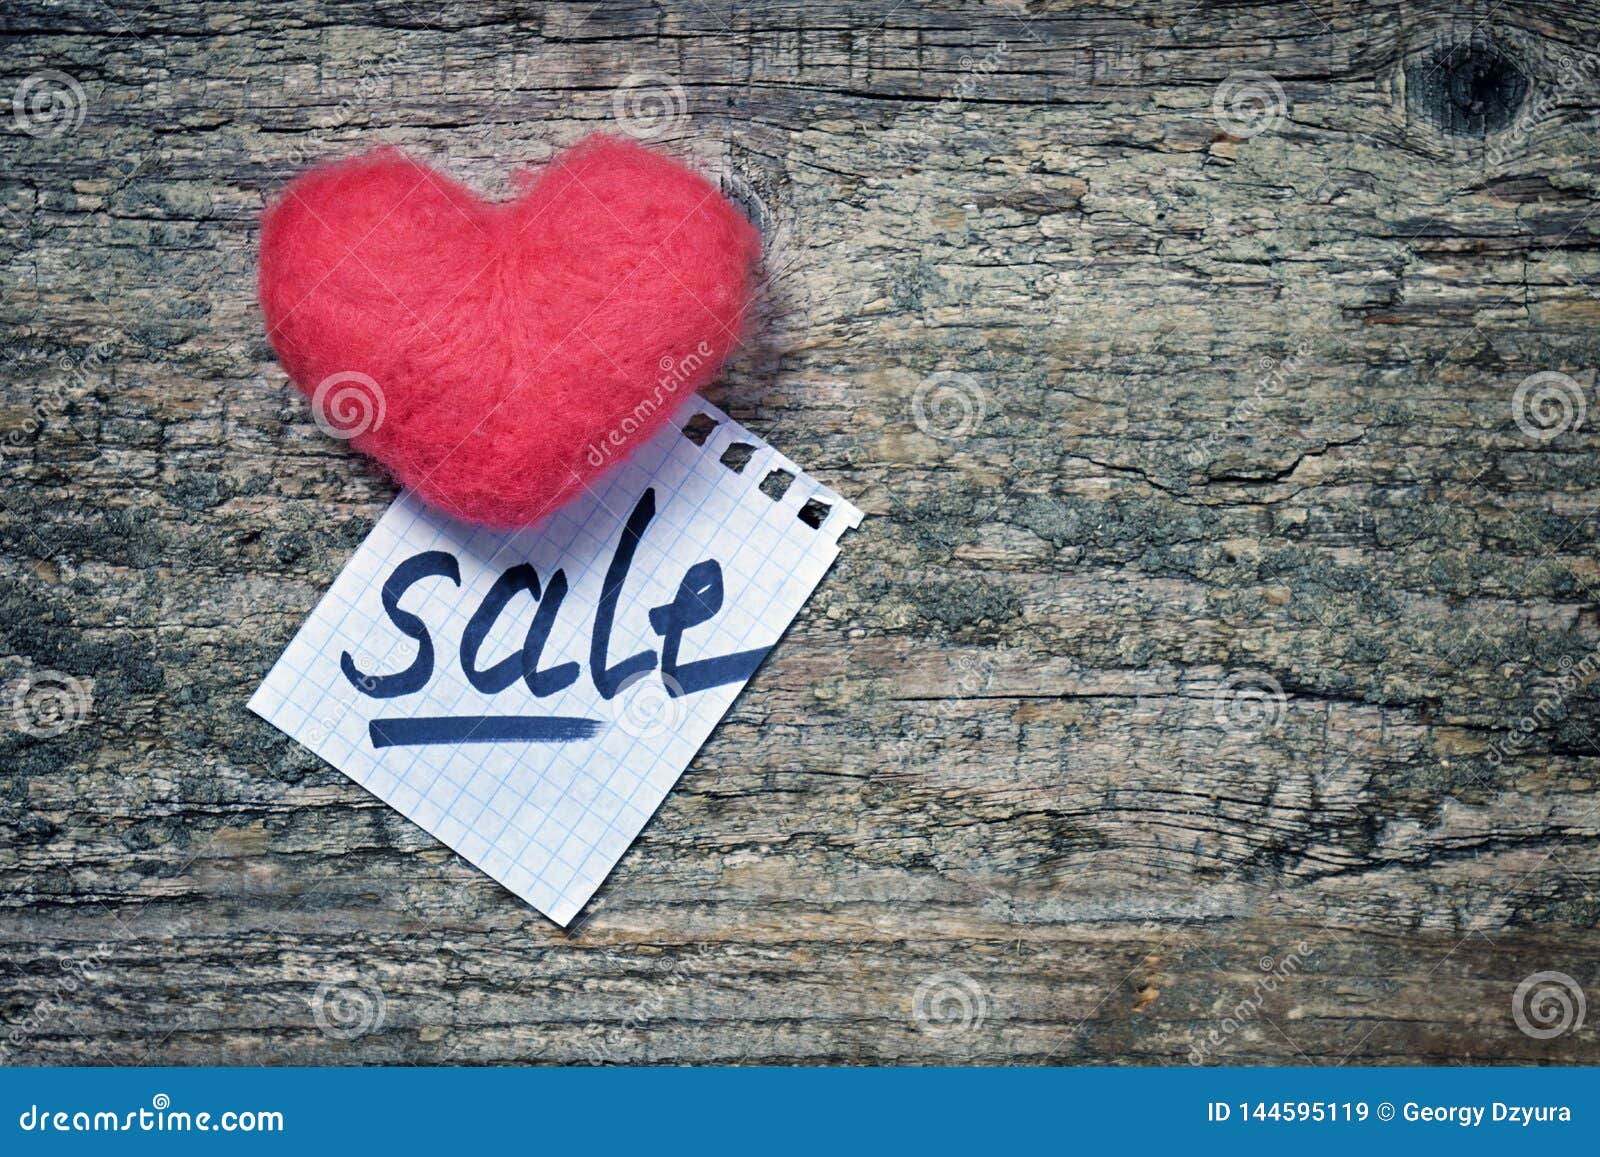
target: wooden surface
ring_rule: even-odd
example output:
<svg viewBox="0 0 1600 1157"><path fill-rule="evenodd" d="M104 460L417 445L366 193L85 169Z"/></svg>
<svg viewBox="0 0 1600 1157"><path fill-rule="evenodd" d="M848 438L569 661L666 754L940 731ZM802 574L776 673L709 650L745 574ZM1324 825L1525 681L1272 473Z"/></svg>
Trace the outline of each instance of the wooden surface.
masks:
<svg viewBox="0 0 1600 1157"><path fill-rule="evenodd" d="M9 1063L732 1062L1600 1062L1595 1025L1530 1036L1512 1014L1519 983L1553 971L1600 999L1600 560L1595 553L1600 345L1600 21L1588 0L1441 5L1323 0L1279 4L759 2L668 5L149 4L7 0L3 19L9 85L46 75L0 137L1 481L0 1044ZM770 264L759 333L711 397L870 512L828 579L577 926L565 933L250 713L246 698L394 493L382 475L318 430L266 347L252 281L263 200L307 164L385 143L407 146L484 192L619 117L717 174L764 227ZM1534 1030L1560 1016L1544 990L1524 999ZM1541 388L1583 397L1564 425Z"/></svg>

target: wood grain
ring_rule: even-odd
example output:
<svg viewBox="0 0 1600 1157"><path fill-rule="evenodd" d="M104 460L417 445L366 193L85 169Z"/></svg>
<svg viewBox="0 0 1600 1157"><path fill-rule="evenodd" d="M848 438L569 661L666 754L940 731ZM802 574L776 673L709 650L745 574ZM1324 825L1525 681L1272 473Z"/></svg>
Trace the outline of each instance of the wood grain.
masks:
<svg viewBox="0 0 1600 1157"><path fill-rule="evenodd" d="M142 12L17 0L0 15L13 94L42 73L1 139L0 672L0 1014L8 1063L749 1062L1391 1063L1600 1061L1592 1024L1544 1037L1519 1030L1512 997L1530 975L1555 971L1600 998L1600 559L1595 551L1600 297L1600 21L1589 3L999 3L413 4L156 1ZM717 174L769 239L761 325L712 398L870 512L830 576L577 927L564 933L260 720L244 701L394 493L379 473L319 431L267 348L253 294L256 227L263 201L305 165L388 142L413 149L483 192L618 118ZM50 679L79 725L47 735Z"/></svg>

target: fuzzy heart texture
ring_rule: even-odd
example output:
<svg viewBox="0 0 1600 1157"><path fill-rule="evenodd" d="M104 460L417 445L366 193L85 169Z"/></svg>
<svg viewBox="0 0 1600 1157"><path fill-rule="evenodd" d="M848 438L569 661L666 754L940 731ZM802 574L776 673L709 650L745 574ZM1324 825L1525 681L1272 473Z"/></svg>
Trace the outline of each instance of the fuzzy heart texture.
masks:
<svg viewBox="0 0 1600 1157"><path fill-rule="evenodd" d="M404 154L385 149L297 177L265 212L262 224L259 291L270 340L289 376L312 400L318 425L369 454L430 503L468 521L504 528L534 524L645 440L671 416L683 396L708 384L740 337L760 250L756 229L705 178L632 142L594 135L519 181L520 197L493 204Z"/></svg>

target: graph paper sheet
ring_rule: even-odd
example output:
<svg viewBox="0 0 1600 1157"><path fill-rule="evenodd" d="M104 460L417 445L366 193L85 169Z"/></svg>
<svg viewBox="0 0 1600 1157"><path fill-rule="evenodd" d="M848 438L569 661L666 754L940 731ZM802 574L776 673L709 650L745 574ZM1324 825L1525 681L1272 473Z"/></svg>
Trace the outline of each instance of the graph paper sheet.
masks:
<svg viewBox="0 0 1600 1157"><path fill-rule="evenodd" d="M560 924L568 925L603 882L834 561L842 531L859 524L862 514L720 411L697 397L633 457L536 529L499 533L457 522L404 493L386 512L256 691L249 706ZM776 501L761 484L774 471L794 476Z"/></svg>

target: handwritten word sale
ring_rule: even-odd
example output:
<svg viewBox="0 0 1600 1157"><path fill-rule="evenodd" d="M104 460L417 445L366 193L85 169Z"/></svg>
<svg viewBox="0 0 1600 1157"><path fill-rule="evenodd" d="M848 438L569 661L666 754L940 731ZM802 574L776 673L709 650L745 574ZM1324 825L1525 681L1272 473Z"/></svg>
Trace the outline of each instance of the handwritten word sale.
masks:
<svg viewBox="0 0 1600 1157"><path fill-rule="evenodd" d="M721 564L706 558L685 569L672 600L648 610L648 620L661 645L614 661L609 654L618 607L640 543L656 513L655 489L645 489L624 525L594 607L588 659L589 674L598 695L606 701L659 666L662 682L671 697L683 696L748 679L771 648L764 647L685 662L679 659L685 633L712 620L723 607L724 593ZM582 667L574 660L547 664L544 650L570 591L567 576L558 568L544 583L531 565L522 562L504 570L471 616L459 643L459 662L465 678L479 693L495 695L521 680L536 699L553 695L577 683ZM442 578L461 586L460 562L449 551L435 550L418 553L397 565L381 587L381 604L392 627L415 642L415 656L403 671L381 674L362 671L348 650L341 654L340 666L345 678L363 694L382 701L422 692L432 676L435 663L435 640L422 618L398 606L409 587L427 578ZM368 725L373 747L476 742L563 742L593 737L602 727L601 721L582 717L545 715L474 715L468 716L375 719ZM484 668L478 651L512 599L525 591L538 605L518 653Z"/></svg>

